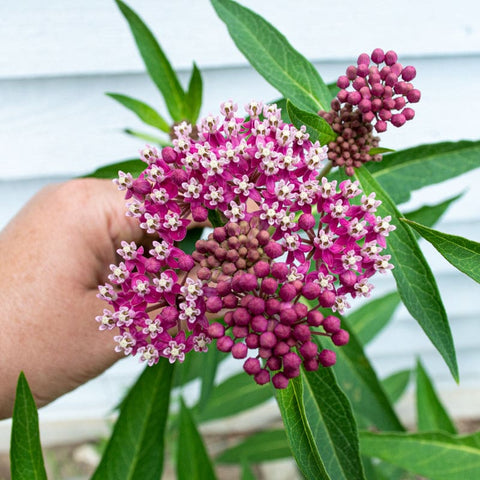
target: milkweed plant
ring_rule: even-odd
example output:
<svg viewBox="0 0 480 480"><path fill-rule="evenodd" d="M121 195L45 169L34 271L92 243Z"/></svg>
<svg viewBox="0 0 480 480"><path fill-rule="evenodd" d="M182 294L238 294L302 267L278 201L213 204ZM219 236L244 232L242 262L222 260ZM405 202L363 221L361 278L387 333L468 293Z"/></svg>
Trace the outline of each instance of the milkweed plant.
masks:
<svg viewBox="0 0 480 480"><path fill-rule="evenodd" d="M130 130L126 132L151 141L140 149L138 160L107 166L91 174L100 178L116 174L115 183L125 194L126 215L136 218L146 240L140 244L121 242L117 259L98 294L106 305L96 318L100 331L115 331L113 349L143 361L147 367L119 407L119 417L94 478L161 478L165 445L172 456L178 479L215 479L215 464L239 464L244 479L254 478L254 464L287 456L296 459L300 479L402 479L417 474L433 479L480 478L480 434L459 436L420 360L416 367L418 431L408 433L393 406L406 388L412 372L406 369L380 382L364 350L365 345L387 324L400 301L422 328L444 360L453 377L458 380L456 356L447 316L433 275L416 241L419 235L429 242L454 266L478 282L480 244L430 228L456 198L409 213L400 213L396 204L408 200L410 192L427 184L439 183L478 166L479 142L440 143L397 151L381 146L381 133L394 128L414 129L415 106L422 98L415 85L416 67L402 64L395 51L378 48L359 55L355 63L346 67L334 84L326 85L317 70L270 24L250 10L230 0L210 0L238 48L257 71L280 92L279 100L255 99L244 105L227 98L216 111L198 120L202 102L202 77L195 64L185 91L160 46L141 18L125 2L116 1L129 25L148 72L164 98L171 119L166 119L143 101L117 93L107 94L160 132L158 138ZM223 418L257 406L275 397L285 427L256 433L210 459L197 426L208 420ZM242 371L219 384L215 383L216 370L229 356L241 361ZM372 280L387 275L394 276L398 290L377 298ZM195 380L201 384L196 404L182 399L183 387ZM355 313L348 313L352 299L361 300ZM14 428L20 429L21 419L14 419ZM269 50L255 48L258 44L269 45ZM29 392L24 377L19 383ZM170 397L174 407L169 416ZM417 167L416 176L407 173Z"/></svg>

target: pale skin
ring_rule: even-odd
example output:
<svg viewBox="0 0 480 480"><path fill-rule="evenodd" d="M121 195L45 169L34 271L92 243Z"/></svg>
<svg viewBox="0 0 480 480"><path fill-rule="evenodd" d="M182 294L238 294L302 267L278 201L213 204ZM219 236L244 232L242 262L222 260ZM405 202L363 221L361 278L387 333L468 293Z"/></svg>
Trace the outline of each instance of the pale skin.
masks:
<svg viewBox="0 0 480 480"><path fill-rule="evenodd" d="M122 240L138 242L142 240L142 232L136 220L125 216L123 194L109 180L79 179L46 188L36 195L0 233L0 304L2 308L0 319L0 418L8 418L12 413L16 384L20 371L24 371L38 406L42 406L101 373L123 355L114 352L114 331L99 332L95 316L101 314L107 303L96 297L98 284L106 282L110 264L117 262L116 250Z"/></svg>

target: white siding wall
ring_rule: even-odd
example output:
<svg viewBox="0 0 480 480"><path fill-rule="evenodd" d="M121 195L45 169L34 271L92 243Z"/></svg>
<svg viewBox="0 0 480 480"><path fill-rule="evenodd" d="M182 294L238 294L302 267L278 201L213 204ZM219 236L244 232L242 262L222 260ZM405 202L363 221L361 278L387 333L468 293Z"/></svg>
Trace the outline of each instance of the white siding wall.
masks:
<svg viewBox="0 0 480 480"><path fill-rule="evenodd" d="M120 132L125 126L146 130L133 115L104 95L105 91L121 92L144 100L166 113L162 101L146 75L125 21L110 0L86 0L79 2L21 0L0 2L0 227L5 224L31 195L45 184L88 172L101 165L135 156L142 144ZM256 10L280 29L297 49L313 61L327 81L333 81L361 51L370 51L377 46L398 51L403 64L415 64L418 74L417 85L423 92L414 122L384 136L383 146L402 148L425 142L479 138L478 111L480 104L480 6L475 0L458 0L453 8L450 2L379 1L347 2L327 2L276 0L257 2L250 0L241 3ZM449 376L447 368L417 325L403 309L397 312L394 322L368 349L381 376L412 365L419 354L437 381L450 408L456 416L480 415L480 330L478 300L479 286L457 272L431 248L425 246L426 254L431 261L448 311L459 356L461 387L457 387ZM187 1L131 0L130 4L152 26L185 85L193 59L201 67L204 80L205 99L203 113L216 112L221 101L230 98L242 105L253 98L270 101L279 94L247 65L207 0ZM102 417L115 403L120 393L139 370L136 362L123 361L98 379L42 410L43 422ZM450 181L447 186L428 188L416 193L409 204L411 208L443 199L462 191L468 192L445 216L438 229L480 241L480 218L477 207L480 201L480 170ZM378 293L393 288L392 277L378 285ZM0 447L7 439L0 428ZM0 427L7 428L8 423L0 422Z"/></svg>

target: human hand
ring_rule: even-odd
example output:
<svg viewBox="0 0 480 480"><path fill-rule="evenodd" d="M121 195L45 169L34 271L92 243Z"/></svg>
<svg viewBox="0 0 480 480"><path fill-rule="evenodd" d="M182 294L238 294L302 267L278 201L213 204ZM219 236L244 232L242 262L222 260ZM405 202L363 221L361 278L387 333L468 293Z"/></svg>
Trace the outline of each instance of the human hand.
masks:
<svg viewBox="0 0 480 480"><path fill-rule="evenodd" d="M79 179L45 188L29 202L0 234L0 261L3 269L0 278L0 302L3 311L0 317L0 360L1 364L0 387L0 419L12 415L16 383L20 370L24 371L38 406L42 406L99 374L121 357L113 349L115 330L98 334L98 326L94 319L104 309L104 302L96 298L98 285L105 282L109 272L109 265L116 262L116 251L122 240L139 242L144 234L136 220L125 216L123 196L110 181L96 179Z"/></svg>

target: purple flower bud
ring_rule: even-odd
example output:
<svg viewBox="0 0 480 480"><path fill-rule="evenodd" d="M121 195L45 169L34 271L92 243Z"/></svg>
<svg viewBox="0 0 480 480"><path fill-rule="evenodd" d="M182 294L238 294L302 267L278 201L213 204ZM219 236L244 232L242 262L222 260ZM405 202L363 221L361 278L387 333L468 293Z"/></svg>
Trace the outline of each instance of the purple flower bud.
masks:
<svg viewBox="0 0 480 480"><path fill-rule="evenodd" d="M318 358L320 363L325 367L329 367L335 364L336 362L336 356L335 352L330 350L325 349L320 352L320 353Z"/></svg>
<svg viewBox="0 0 480 480"><path fill-rule="evenodd" d="M246 338L246 337L248 334L248 327L242 326L237 326L237 325L232 328L232 332L235 338Z"/></svg>
<svg viewBox="0 0 480 480"><path fill-rule="evenodd" d="M252 291L256 289L258 285L257 284L257 279L255 275L247 273L242 273L235 276L232 281L232 288L234 291L243 292Z"/></svg>
<svg viewBox="0 0 480 480"><path fill-rule="evenodd" d="M273 278L269 277L263 279L261 285L261 291L267 294L272 294L276 291L278 287L278 282Z"/></svg>
<svg viewBox="0 0 480 480"><path fill-rule="evenodd" d="M303 359L308 359L315 358L318 352L318 345L311 341L306 341L300 348L300 354L305 358Z"/></svg>
<svg viewBox="0 0 480 480"><path fill-rule="evenodd" d="M395 106L395 101L393 100L394 99L390 97L388 98L384 98L383 103L383 107L386 109L393 109Z"/></svg>
<svg viewBox="0 0 480 480"><path fill-rule="evenodd" d="M391 87L392 87L397 83L398 79L397 75L394 73L392 72L388 74L385 79L385 84Z"/></svg>
<svg viewBox="0 0 480 480"><path fill-rule="evenodd" d="M162 317L167 323L174 322L178 319L179 315L179 313L177 309L173 306L166 306L162 311Z"/></svg>
<svg viewBox="0 0 480 480"><path fill-rule="evenodd" d="M407 94L407 98L410 103L416 103L420 100L421 96L421 92L420 91L416 89L411 89Z"/></svg>
<svg viewBox="0 0 480 480"><path fill-rule="evenodd" d="M356 67L352 65L353 66L349 66L346 70L346 75L349 80L353 80L355 79L357 75L357 71Z"/></svg>
<svg viewBox="0 0 480 480"><path fill-rule="evenodd" d="M291 333L291 328L288 326L280 323L275 326L274 332L277 338L281 339L285 339L289 338Z"/></svg>
<svg viewBox="0 0 480 480"><path fill-rule="evenodd" d="M286 342L282 341L281 341L277 343L277 344L274 348L274 349L273 353L277 356L281 357L283 356L290 351L291 348Z"/></svg>
<svg viewBox="0 0 480 480"><path fill-rule="evenodd" d="M322 325L326 332L331 333L337 333L340 329L340 319L332 315L330 315L325 318Z"/></svg>
<svg viewBox="0 0 480 480"><path fill-rule="evenodd" d="M209 280L211 277L211 271L210 269L206 267L203 267L199 269L197 273L197 277L201 280Z"/></svg>
<svg viewBox="0 0 480 480"><path fill-rule="evenodd" d="M379 64L383 62L385 58L385 56L384 52L381 48L377 48L375 49L374 49L371 55L371 58L374 63Z"/></svg>
<svg viewBox="0 0 480 480"><path fill-rule="evenodd" d="M325 308L329 308L333 306L335 304L336 298L336 294L331 290L324 290L326 291L322 292L318 298L320 305Z"/></svg>
<svg viewBox="0 0 480 480"><path fill-rule="evenodd" d="M223 297L223 306L226 308L230 308L228 309L235 308L238 304L238 300L236 296L232 293Z"/></svg>
<svg viewBox="0 0 480 480"><path fill-rule="evenodd" d="M357 275L352 271L347 271L342 273L339 277L340 281L344 286L351 287L356 283L357 283Z"/></svg>
<svg viewBox="0 0 480 480"><path fill-rule="evenodd" d="M297 317L296 313L294 309L290 307L291 308L286 307L288 308L282 308L280 312L280 320L283 324L290 325L297 321Z"/></svg>
<svg viewBox="0 0 480 480"><path fill-rule="evenodd" d="M271 269L271 275L277 279L282 282L285 281L289 273L289 268L287 264L283 262L277 262L272 264Z"/></svg>
<svg viewBox="0 0 480 480"><path fill-rule="evenodd" d="M161 153L162 155L162 159L167 163L174 163L177 157L175 150L171 147L168 146L163 148Z"/></svg>
<svg viewBox="0 0 480 480"><path fill-rule="evenodd" d="M233 357L237 359L241 359L246 357L248 352L248 348L247 347L244 343L240 342L238 342L232 347L231 352Z"/></svg>
<svg viewBox="0 0 480 480"><path fill-rule="evenodd" d="M272 259L280 257L283 253L283 248L280 244L273 241L271 241L264 247L264 251L267 256Z"/></svg>
<svg viewBox="0 0 480 480"><path fill-rule="evenodd" d="M406 102L404 97L398 97L396 98L395 99L395 109L400 110L405 107Z"/></svg>
<svg viewBox="0 0 480 480"><path fill-rule="evenodd" d="M236 223L229 223L224 227L226 228L227 236L230 237L235 237L239 235L240 233L240 228L238 224Z"/></svg>
<svg viewBox="0 0 480 480"><path fill-rule="evenodd" d="M360 64L357 69L357 74L358 76L356 80L360 77L364 78L368 75L369 71L369 69L368 64ZM354 88L356 88L355 86Z"/></svg>
<svg viewBox="0 0 480 480"><path fill-rule="evenodd" d="M252 315L256 315L263 314L265 310L265 300L261 298L257 297L251 300L248 305L248 310Z"/></svg>
<svg viewBox="0 0 480 480"><path fill-rule="evenodd" d="M133 191L138 194L144 195L150 192L152 188L151 184L144 178L139 178L135 180L134 179L132 186Z"/></svg>
<svg viewBox="0 0 480 480"><path fill-rule="evenodd" d="M270 380L270 375L268 371L264 369L262 369L257 373L255 374L254 379L257 384L262 385L267 384Z"/></svg>
<svg viewBox="0 0 480 480"><path fill-rule="evenodd" d="M356 105L360 102L362 98L361 94L357 91L351 91L350 93L349 91L347 98L347 102L351 104L352 105Z"/></svg>
<svg viewBox="0 0 480 480"><path fill-rule="evenodd" d="M310 340L311 336L311 334L310 330L308 326L304 324L299 324L294 327L294 337L302 343Z"/></svg>
<svg viewBox="0 0 480 480"><path fill-rule="evenodd" d="M270 271L270 267L268 263L264 261L259 261L253 266L255 274L258 278L263 278L269 275Z"/></svg>
<svg viewBox="0 0 480 480"><path fill-rule="evenodd" d="M213 338L219 338L223 336L224 336L225 330L224 326L221 324L217 322L210 324L208 328L208 335Z"/></svg>
<svg viewBox="0 0 480 480"><path fill-rule="evenodd" d="M227 235L226 231L224 227L216 227L213 231L213 237L216 241L220 243L227 239Z"/></svg>
<svg viewBox="0 0 480 480"><path fill-rule="evenodd" d="M274 298L269 298L266 303L266 311L267 315L273 315L279 312L281 307L281 305L280 301Z"/></svg>
<svg viewBox="0 0 480 480"><path fill-rule="evenodd" d="M206 302L206 309L208 312L215 313L219 312L223 307L223 303L221 298L217 296L213 296L209 298L208 298Z"/></svg>
<svg viewBox="0 0 480 480"><path fill-rule="evenodd" d="M375 118L375 114L371 111L364 113L362 117L363 121L367 123L371 123L374 119Z"/></svg>
<svg viewBox="0 0 480 480"><path fill-rule="evenodd" d="M392 50L385 52L385 61L386 65L390 66L396 63L398 59L397 53Z"/></svg>
<svg viewBox="0 0 480 480"><path fill-rule="evenodd" d="M384 121L380 121L382 120L378 121L377 121L374 128L375 128L376 131L380 133L386 131L387 129L387 123Z"/></svg>
<svg viewBox="0 0 480 480"><path fill-rule="evenodd" d="M361 88L366 86L366 82L365 78L358 77L353 81L352 85L355 90L360 91ZM358 70L359 72L360 68L360 66Z"/></svg>
<svg viewBox="0 0 480 480"><path fill-rule="evenodd" d="M295 303L293 308L294 308L295 311L297 316L297 319L300 320L306 317L308 312L308 307L302 303Z"/></svg>
<svg viewBox="0 0 480 480"><path fill-rule="evenodd" d="M268 244L270 240L270 235L267 230L262 230L257 234L256 238L258 241L260 246L264 246Z"/></svg>
<svg viewBox="0 0 480 480"><path fill-rule="evenodd" d="M261 333L266 331L267 330L268 322L266 318L262 315L258 315L254 316L251 322L251 326L254 331L257 332Z"/></svg>
<svg viewBox="0 0 480 480"><path fill-rule="evenodd" d="M266 364L267 367L272 371L278 370L281 368L282 364L282 362L280 358L276 356L271 356L268 360Z"/></svg>
<svg viewBox="0 0 480 480"><path fill-rule="evenodd" d="M236 309L233 313L233 319L236 325L240 326L244 326L248 325L251 319L251 317L246 308L241 307Z"/></svg>
<svg viewBox="0 0 480 480"><path fill-rule="evenodd" d="M407 82L409 82L415 78L416 74L416 69L412 66L406 66L402 71L402 78Z"/></svg>
<svg viewBox="0 0 480 480"><path fill-rule="evenodd" d="M359 65L366 64L364 65L369 65L370 61L370 58L368 54L364 53L360 54L357 60L357 64Z"/></svg>
<svg viewBox="0 0 480 480"><path fill-rule="evenodd" d="M343 103L344 102L347 100L348 95L348 91L343 89L338 92L337 97L338 101Z"/></svg>
<svg viewBox="0 0 480 480"><path fill-rule="evenodd" d="M259 342L261 347L272 349L276 344L277 342L277 338L273 332L267 332L269 331L262 333L260 336Z"/></svg>
<svg viewBox="0 0 480 480"><path fill-rule="evenodd" d="M220 337L217 341L217 349L223 352L230 352L234 344L234 342L232 338L228 336L222 336L224 337Z"/></svg>
<svg viewBox="0 0 480 480"><path fill-rule="evenodd" d="M144 266L145 266L145 270L150 273L155 273L159 271L161 267L161 262L156 259L157 258L151 257L146 259Z"/></svg>
<svg viewBox="0 0 480 480"><path fill-rule="evenodd" d="M198 206L191 209L193 220L197 222L203 222L207 220L208 216L208 211L205 207Z"/></svg>
<svg viewBox="0 0 480 480"><path fill-rule="evenodd" d="M250 375L254 375L260 372L261 371L261 367L260 362L257 358L249 358L244 362L243 367L246 373Z"/></svg>
<svg viewBox="0 0 480 480"><path fill-rule="evenodd" d="M248 348L253 349L255 349L259 347L259 338L257 334L253 333L249 333L245 339L245 342Z"/></svg>
<svg viewBox="0 0 480 480"><path fill-rule="evenodd" d="M309 358L304 360L303 364L306 371L317 371L319 366L319 363L317 359L315 358Z"/></svg>
<svg viewBox="0 0 480 480"><path fill-rule="evenodd" d="M301 365L302 361L300 357L295 353L294 352L290 352L286 354L285 354L283 358L283 363L285 371L286 370L292 370L296 369Z"/></svg>
<svg viewBox="0 0 480 480"><path fill-rule="evenodd" d="M406 120L405 116L404 115L400 113L401 114L394 114L391 119L391 123L396 127L400 127L405 124Z"/></svg>
<svg viewBox="0 0 480 480"><path fill-rule="evenodd" d="M320 311L316 310L310 310L307 315L307 321L310 325L315 327L321 325L324 319L323 315Z"/></svg>
<svg viewBox="0 0 480 480"><path fill-rule="evenodd" d="M300 216L298 222L299 228L306 231L315 227L316 223L316 220L314 216L310 214L305 213Z"/></svg>
<svg viewBox="0 0 480 480"><path fill-rule="evenodd" d="M358 105L359 110L363 113L366 113L370 111L372 106L371 101L367 99L363 98Z"/></svg>
<svg viewBox="0 0 480 480"><path fill-rule="evenodd" d="M306 299L311 300L315 299L319 296L321 292L321 287L317 284L312 282L308 282L303 286L302 290L302 294Z"/></svg>
<svg viewBox="0 0 480 480"><path fill-rule="evenodd" d="M227 262L222 265L222 271L224 274L229 276L233 274L237 269L237 268L234 263L228 262Z"/></svg>
<svg viewBox="0 0 480 480"><path fill-rule="evenodd" d="M340 89L344 89L348 87L350 83L350 82L347 76L342 75L342 76L339 77L337 81L337 85Z"/></svg>
<svg viewBox="0 0 480 480"><path fill-rule="evenodd" d="M295 287L291 284L285 284L280 288L279 292L279 296L282 300L287 302L293 300L295 297L297 293Z"/></svg>
<svg viewBox="0 0 480 480"><path fill-rule="evenodd" d="M402 112L407 121L413 119L415 115L415 113L413 109L409 108L405 108Z"/></svg>
<svg viewBox="0 0 480 480"><path fill-rule="evenodd" d="M286 378L290 379L291 378L295 378L299 376L300 374L300 369L298 368L294 368L290 369L285 369L283 373L284 374Z"/></svg>
<svg viewBox="0 0 480 480"><path fill-rule="evenodd" d="M173 169L170 178L175 184L179 186L183 183L188 181L188 175L186 171L182 169Z"/></svg>
<svg viewBox="0 0 480 480"><path fill-rule="evenodd" d="M399 63L397 62L391 66L391 71L398 77L400 76L403 69L403 66Z"/></svg>
<svg viewBox="0 0 480 480"><path fill-rule="evenodd" d="M225 296L231 292L231 283L232 282L223 280L218 282L216 289L218 295L222 297Z"/></svg>
<svg viewBox="0 0 480 480"><path fill-rule="evenodd" d="M377 97L381 97L383 94L384 90L384 86L380 83L377 83L373 85L371 89L372 95L376 96Z"/></svg>
<svg viewBox="0 0 480 480"><path fill-rule="evenodd" d="M333 343L338 346L342 346L348 343L349 339L349 334L346 330L340 329L339 331L333 334L331 338L332 338Z"/></svg>
<svg viewBox="0 0 480 480"><path fill-rule="evenodd" d="M281 373L276 373L272 378L272 382L273 386L277 389L284 389L288 387L289 380L285 375Z"/></svg>
<svg viewBox="0 0 480 480"><path fill-rule="evenodd" d="M181 256L180 256L178 260L178 268L181 270L186 271L186 272L191 270L195 265L195 263L193 259L190 255L185 254Z"/></svg>

